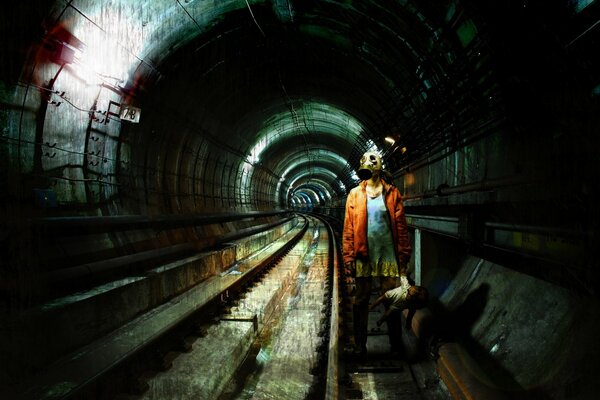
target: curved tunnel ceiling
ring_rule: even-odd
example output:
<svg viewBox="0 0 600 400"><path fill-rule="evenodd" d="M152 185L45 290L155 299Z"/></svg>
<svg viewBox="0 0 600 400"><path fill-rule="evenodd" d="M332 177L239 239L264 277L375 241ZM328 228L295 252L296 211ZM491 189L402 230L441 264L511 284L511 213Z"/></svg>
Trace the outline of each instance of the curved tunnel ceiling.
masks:
<svg viewBox="0 0 600 400"><path fill-rule="evenodd" d="M327 165L338 177L325 178L353 184L352 167L347 164L357 144L373 143L372 137L377 130L373 117L381 106L377 104L391 83L389 79L381 76L381 72L373 68L367 57L355 57L343 47L351 44L345 40L336 41L340 30L348 30L332 19L325 22L334 26L317 30L315 24L305 29L303 24L289 26L291 21L274 14L270 8L257 3L248 9L244 8L226 15L220 24L187 44L180 52L164 62L169 79L162 78L163 83L168 81L170 89L160 82L156 86L167 104L184 103L182 112L192 114L201 110L205 116L200 123L208 131L222 131L227 138L227 146L243 157L242 161L266 171L277 179L284 179L283 186L278 182L275 189L291 186L292 182L286 182L285 171L290 168L288 153L303 154L305 174L315 174L320 163L319 149L333 149L337 155L338 165ZM274 194L273 199L286 199L284 192ZM332 182L331 186L338 188L335 195L343 185Z"/></svg>
<svg viewBox="0 0 600 400"><path fill-rule="evenodd" d="M497 2L486 7L466 1L440 0L432 3L409 0L387 1L349 1L235 0L212 2L192 0L134 2L123 0L109 3L84 0L54 2L44 20L45 35L29 54L15 97L23 106L11 128L11 161L20 172L34 173L33 187L54 186L60 204L97 204L114 209L108 213L181 213L204 209L287 207L299 187L319 178L335 203L357 182L354 172L362 152L374 148L381 152L388 170L396 172L440 149L454 148L500 125L507 117L507 111L522 113L518 106L505 102L500 73L502 47L493 49L486 40L499 28L480 16L504 9ZM138 108L142 110L139 123L120 122L119 113L126 109L139 116ZM516 10L516 2L505 9Z"/></svg>
<svg viewBox="0 0 600 400"><path fill-rule="evenodd" d="M101 198L112 198L125 188L121 203L128 212L187 212L200 207L286 207L294 187L318 178L326 182L325 189L333 199L340 199L356 181L354 171L360 154L370 148L380 149L392 169L404 165L408 155L416 156L446 139L434 113L426 131L414 126L416 114L430 96L442 99L442 81L451 79L444 70L462 49L454 31L445 37L439 30L456 12L450 3L435 10L421 10L415 2L358 2L226 1L216 2L190 1L136 3L123 0L109 6L92 0L73 2L56 2L46 22L48 32L45 39L52 49L41 47L32 80L59 101L69 99L76 109L50 109L62 122L47 121L44 134L56 141L58 132L67 119L79 121L65 135L70 138L69 148L60 147L60 160L44 160L50 169L60 171L67 182L81 181L85 187L74 190L67 186L57 194L66 201L89 200L91 191ZM109 129L119 142L95 151L83 111L91 110L93 123L110 117L112 103L137 106L143 111L139 124L125 124ZM391 152L384 138L390 135L409 152ZM92 166L104 163L102 171L91 172L85 162ZM90 189L89 180L96 179L103 187ZM61 55L70 51L74 56L62 61ZM88 142L82 140L79 131L86 131ZM216 198L225 200L218 206Z"/></svg>

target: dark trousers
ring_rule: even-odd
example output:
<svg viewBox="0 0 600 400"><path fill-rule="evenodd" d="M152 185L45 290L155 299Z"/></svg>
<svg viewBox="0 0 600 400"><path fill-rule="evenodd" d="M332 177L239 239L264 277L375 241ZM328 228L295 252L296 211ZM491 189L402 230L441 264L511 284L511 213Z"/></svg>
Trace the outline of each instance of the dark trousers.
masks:
<svg viewBox="0 0 600 400"><path fill-rule="evenodd" d="M372 284L373 278L369 277L356 277L355 280L356 289L353 310L353 324L356 346L361 349L366 349L368 326L368 307L372 289ZM394 312L387 318L389 340L393 351L398 349L401 338L401 321L399 312ZM380 289L380 295L397 286L397 277L375 277L379 279ZM385 305L386 309L389 305Z"/></svg>

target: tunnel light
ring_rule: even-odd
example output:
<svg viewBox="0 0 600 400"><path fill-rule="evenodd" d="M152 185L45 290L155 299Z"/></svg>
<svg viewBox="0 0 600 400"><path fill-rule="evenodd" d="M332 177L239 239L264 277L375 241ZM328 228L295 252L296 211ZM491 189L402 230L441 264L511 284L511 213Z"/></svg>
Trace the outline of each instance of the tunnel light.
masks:
<svg viewBox="0 0 600 400"><path fill-rule="evenodd" d="M136 15L124 14L119 7L105 7L99 6L90 10L89 16L93 19L101 13L106 26L105 30L91 24L82 24L76 27L73 33L82 43L80 50L75 54L76 58L73 66L79 76L91 84L105 84L115 87L124 86L128 80L130 69L138 59L138 55L142 50L146 41L143 35L132 29L133 25L138 27L141 22Z"/></svg>
<svg viewBox="0 0 600 400"><path fill-rule="evenodd" d="M91 86L96 85L100 85L102 82L100 75L92 68L88 65L76 62L70 66L75 75L85 82L86 84Z"/></svg>
<svg viewBox="0 0 600 400"><path fill-rule="evenodd" d="M95 53L89 49L74 49L74 59L70 66L71 70L88 85L100 85L104 83L111 85L111 86L124 84L129 77L125 73L123 78L118 78L107 74L106 72L114 69L114 66L107 67L110 63L110 57L103 57L102 54L106 52Z"/></svg>
<svg viewBox="0 0 600 400"><path fill-rule="evenodd" d="M391 138L393 137L388 136L386 138L385 136L385 141L391 144L392 146L395 142L395 139Z"/></svg>
<svg viewBox="0 0 600 400"><path fill-rule="evenodd" d="M99 74L85 61L82 50L85 46L79 41L77 47L65 42L58 42L55 58L55 61L63 65L68 65L68 68L79 78L89 85L97 85L103 82L102 81ZM74 36L70 36L75 40Z"/></svg>
<svg viewBox="0 0 600 400"><path fill-rule="evenodd" d="M401 149L401 153L404 154L407 152L407 147L402 147Z"/></svg>

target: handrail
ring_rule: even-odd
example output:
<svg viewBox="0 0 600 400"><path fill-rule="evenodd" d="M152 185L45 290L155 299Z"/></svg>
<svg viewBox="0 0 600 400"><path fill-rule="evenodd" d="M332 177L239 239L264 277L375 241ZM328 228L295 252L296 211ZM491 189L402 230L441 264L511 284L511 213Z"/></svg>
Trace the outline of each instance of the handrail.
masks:
<svg viewBox="0 0 600 400"><path fill-rule="evenodd" d="M127 255L85 264L50 272L44 275L44 278L55 285L61 282L78 280L98 274L122 268L128 265L145 262L167 256L180 255L187 253L205 251L212 247L223 244L229 241L252 235L275 227L289 221L294 217L288 217L278 221L251 227L211 238L212 240L203 239L203 241L182 243L163 248L159 248Z"/></svg>
<svg viewBox="0 0 600 400"><path fill-rule="evenodd" d="M78 228L92 230L110 229L115 227L126 226L129 228L139 227L174 226L192 226L235 221L250 218L258 218L289 214L294 211L289 210L278 210L265 212L259 211L254 211L242 213L233 213L177 215L129 215L107 216L86 216L64 217L46 217L28 220L30 225L48 230L56 231L67 230L71 231Z"/></svg>

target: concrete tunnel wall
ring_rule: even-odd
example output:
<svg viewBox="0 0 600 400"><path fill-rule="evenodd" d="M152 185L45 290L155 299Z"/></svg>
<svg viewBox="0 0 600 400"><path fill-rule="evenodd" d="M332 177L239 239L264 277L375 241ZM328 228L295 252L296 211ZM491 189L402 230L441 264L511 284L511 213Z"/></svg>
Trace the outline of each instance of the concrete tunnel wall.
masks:
<svg viewBox="0 0 600 400"><path fill-rule="evenodd" d="M511 262L470 255L469 245L488 233L468 230L456 243L424 234L424 280L446 311L451 311L484 285L489 285L484 310L461 337L489 364L527 389L540 385L556 398L583 398L592 388L598 308L594 296L598 280L592 243L599 215L592 193L598 168L595 136L599 123L597 81L587 54L597 41L594 31L566 48L564 44L588 27L585 11L577 15L583 22L564 21L534 1L526 11L520 2L491 2L490 10L467 1L442 2L431 7L404 0L384 7L379 2L329 2L296 4L293 13L281 1L251 1L254 20L244 1L167 3L117 1L108 3L89 0L74 4L39 2L32 9L16 8L17 32L32 30L14 43L16 59L3 77L1 114L3 210L7 228L3 234L4 271L24 286L45 266L44 255L56 242L27 230L24 220L50 216L186 215L289 207L289 187L314 184L333 195L323 206L339 206L354 183L351 171L369 139L382 149L410 213L484 219L488 222L582 231L588 235L533 254L557 260L567 266L541 272ZM147 244L178 243L197 238L193 231L106 233L93 238L59 244L93 252L132 251L138 241ZM84 75L47 45L48 36L98 49L101 58L115 60L105 73L123 80ZM280 132L294 131L286 140L274 143L259 161L252 152L261 132L273 127ZM131 104L143 109L139 125L119 121L114 104ZM383 136L393 133L400 146L386 147ZM510 250L531 255L529 246L521 242ZM304 24L302 29L278 29L295 23ZM334 121L321 121L327 113L340 117ZM66 260L74 259L70 250L59 254ZM547 361L555 354L561 354L561 362ZM491 21L493 11L501 11L497 21ZM582 384L581 392L566 388Z"/></svg>
<svg viewBox="0 0 600 400"><path fill-rule="evenodd" d="M469 254L456 239L423 232L422 243L423 258L422 284L428 288L433 299L429 307L435 317L432 326L424 326L424 340L431 340L434 354L447 343L459 343L459 369L465 371L464 375L474 377L475 385L490 388L511 398L592 399L597 392L598 348L593 344L600 333L598 300L576 294L565 288L515 270L515 265L501 265ZM474 393L482 393L474 388Z"/></svg>

